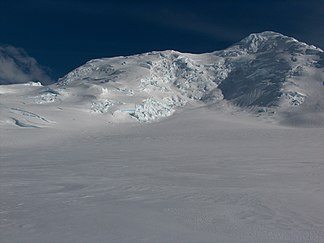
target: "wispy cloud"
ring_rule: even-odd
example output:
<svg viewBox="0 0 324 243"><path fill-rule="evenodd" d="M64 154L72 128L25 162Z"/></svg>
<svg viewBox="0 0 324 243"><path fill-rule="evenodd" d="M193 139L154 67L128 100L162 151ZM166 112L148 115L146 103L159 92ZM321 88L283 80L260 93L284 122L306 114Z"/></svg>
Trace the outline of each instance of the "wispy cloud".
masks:
<svg viewBox="0 0 324 243"><path fill-rule="evenodd" d="M227 26L221 22L217 23L209 21L205 19L201 15L190 12L182 11L180 12L162 9L159 15L153 15L149 16L151 20L155 21L157 23L165 25L171 27L184 30L202 34L218 40L222 40L230 41L237 40L238 36L242 35L242 31L240 29Z"/></svg>
<svg viewBox="0 0 324 243"><path fill-rule="evenodd" d="M23 49L10 46L0 46L0 84L4 84L23 83L31 81L38 81L44 84L48 84L52 82L51 78L48 75L43 67L39 65L37 61L33 58L28 55Z"/></svg>
<svg viewBox="0 0 324 243"><path fill-rule="evenodd" d="M241 26L243 25L233 23L231 17L235 13L227 13L228 3L225 7L223 2L219 7L220 9L218 13L214 3L206 6L207 10L198 4L190 4L184 8L180 5L172 6L166 4L155 7L151 5L140 5L136 6L132 9L127 9L123 11L135 19L146 21L147 23L155 25L156 28L177 30L181 33L187 34L189 33L198 37L206 37L217 42L219 42L231 44L251 33Z"/></svg>

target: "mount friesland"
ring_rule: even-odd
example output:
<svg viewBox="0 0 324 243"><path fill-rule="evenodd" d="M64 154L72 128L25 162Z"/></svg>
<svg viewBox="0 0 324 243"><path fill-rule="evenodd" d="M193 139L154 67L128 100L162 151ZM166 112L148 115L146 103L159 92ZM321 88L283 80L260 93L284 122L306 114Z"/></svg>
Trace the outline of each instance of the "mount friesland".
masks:
<svg viewBox="0 0 324 243"><path fill-rule="evenodd" d="M104 115L107 121L114 122L152 122L170 116L175 112L196 107L207 107L228 112L249 112L258 116L273 119L284 124L304 126L316 126L324 124L322 113L324 108L323 100L324 90L324 55L322 50L278 33L268 31L251 35L237 43L227 49L204 54L191 54L174 51L156 51L132 56L96 59L88 62L69 73L51 85L43 86L39 83L31 83L15 85L0 85L2 109L1 123L35 127L47 126L46 117L41 116L43 110L47 112L52 109L60 109L63 113L72 110L90 114L98 113Z"/></svg>

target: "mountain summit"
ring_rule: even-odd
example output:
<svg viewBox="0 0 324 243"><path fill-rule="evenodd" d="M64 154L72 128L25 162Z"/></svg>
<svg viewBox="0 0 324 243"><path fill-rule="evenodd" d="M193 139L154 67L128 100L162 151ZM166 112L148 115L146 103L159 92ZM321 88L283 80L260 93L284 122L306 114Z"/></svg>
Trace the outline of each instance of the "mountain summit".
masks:
<svg viewBox="0 0 324 243"><path fill-rule="evenodd" d="M57 105L81 108L96 113L103 113L119 120L124 119L129 120L133 118L141 122L150 121L169 116L180 107L184 107L188 104L202 106L231 107L237 110L247 110L257 114L284 118L286 120L292 117L303 120L306 113L322 114L323 108L324 55L322 50L278 33L267 31L262 33L252 34L227 49L204 54L191 54L174 51L157 51L132 56L96 59L90 61L69 73L59 80L56 84L39 88L33 102L49 106ZM322 120L321 114L316 120Z"/></svg>
<svg viewBox="0 0 324 243"><path fill-rule="evenodd" d="M245 50L249 53L268 52L268 51L281 52L288 52L292 54L294 53L307 54L304 52L322 52L322 50L312 45L307 45L306 43L300 42L293 38L275 32L269 31L264 32L251 34L233 46L236 46L240 48L238 49Z"/></svg>

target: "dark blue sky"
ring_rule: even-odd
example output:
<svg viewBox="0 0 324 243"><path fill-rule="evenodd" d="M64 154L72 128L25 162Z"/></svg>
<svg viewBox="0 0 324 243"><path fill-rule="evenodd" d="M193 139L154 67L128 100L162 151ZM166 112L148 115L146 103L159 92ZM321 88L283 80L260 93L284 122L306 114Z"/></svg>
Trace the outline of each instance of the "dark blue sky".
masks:
<svg viewBox="0 0 324 243"><path fill-rule="evenodd" d="M93 58L135 54L155 50L174 49L180 51L197 53L208 52L224 48L238 41L253 32L259 32L267 30L273 30L296 38L324 49L324 1L318 0L258 0L172 1L136 1L72 0L0 0L0 45L10 45L23 48L41 64L50 68L52 77L58 78L74 68Z"/></svg>

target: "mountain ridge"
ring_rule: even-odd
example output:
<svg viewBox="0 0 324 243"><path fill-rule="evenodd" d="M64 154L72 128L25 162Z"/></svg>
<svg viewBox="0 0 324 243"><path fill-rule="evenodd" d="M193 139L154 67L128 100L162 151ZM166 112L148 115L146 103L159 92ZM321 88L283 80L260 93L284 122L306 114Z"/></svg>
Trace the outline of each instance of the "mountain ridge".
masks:
<svg viewBox="0 0 324 243"><path fill-rule="evenodd" d="M118 120L123 119L127 121L133 118L141 122L153 121L171 115L178 109L190 103L206 106L224 107L229 105L237 109L247 110L259 116L275 116L288 113L301 114L315 105L320 107L316 113L321 113L324 107L322 103L324 74L323 70L323 50L272 31L267 31L262 33L252 34L226 49L209 53L197 54L183 53L171 50L151 52L129 56L123 56L108 58L94 59L68 73L54 84L39 89L34 102L43 105L65 105L82 109L95 113L108 115Z"/></svg>

